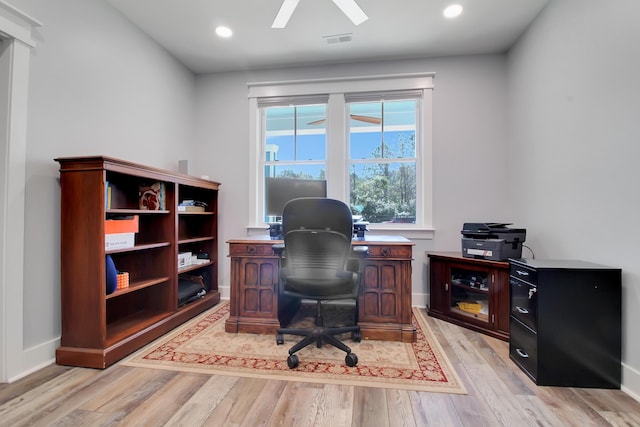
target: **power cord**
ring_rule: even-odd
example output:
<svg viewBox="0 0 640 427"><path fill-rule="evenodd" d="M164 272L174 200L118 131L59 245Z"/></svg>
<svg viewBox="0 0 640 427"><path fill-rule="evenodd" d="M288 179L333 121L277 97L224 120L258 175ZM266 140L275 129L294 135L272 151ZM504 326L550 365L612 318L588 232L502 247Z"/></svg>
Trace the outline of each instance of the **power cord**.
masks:
<svg viewBox="0 0 640 427"><path fill-rule="evenodd" d="M522 246L530 251L532 256L532 259L535 259L535 255L533 251L530 247L523 244Z"/></svg>

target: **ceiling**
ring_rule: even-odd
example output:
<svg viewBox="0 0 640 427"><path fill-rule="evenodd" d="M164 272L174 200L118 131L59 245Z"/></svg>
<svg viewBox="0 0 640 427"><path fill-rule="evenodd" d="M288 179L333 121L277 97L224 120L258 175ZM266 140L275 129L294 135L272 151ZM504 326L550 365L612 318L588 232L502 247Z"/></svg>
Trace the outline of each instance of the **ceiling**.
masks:
<svg viewBox="0 0 640 427"><path fill-rule="evenodd" d="M283 0L106 0L196 74L204 73L360 62L379 60L410 59L441 56L498 53L508 50L549 0L357 0L358 4L368 16L368 20L358 26L354 25L331 0L301 0L285 29L272 29L271 25ZM442 10L451 3L461 4L464 8L462 15L454 19L443 18ZM213 31L218 24L232 28L233 36L228 39L219 38ZM328 44L326 37L351 33L352 41Z"/></svg>

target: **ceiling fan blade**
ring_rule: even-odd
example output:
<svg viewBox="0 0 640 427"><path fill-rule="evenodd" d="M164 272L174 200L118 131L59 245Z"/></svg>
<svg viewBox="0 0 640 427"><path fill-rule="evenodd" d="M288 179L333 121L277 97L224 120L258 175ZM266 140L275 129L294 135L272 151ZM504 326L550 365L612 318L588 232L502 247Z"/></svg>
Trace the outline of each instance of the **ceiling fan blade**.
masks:
<svg viewBox="0 0 640 427"><path fill-rule="evenodd" d="M324 123L327 120L325 119L322 119L318 120L307 123L309 125L316 125Z"/></svg>
<svg viewBox="0 0 640 427"><path fill-rule="evenodd" d="M358 115L350 115L350 118L354 120L359 121L375 124L381 124L382 120L380 118L368 116ZM316 125L324 123L327 119L321 119L307 123L309 125Z"/></svg>
<svg viewBox="0 0 640 427"><path fill-rule="evenodd" d="M368 17L355 1L356 0L332 0L356 26L360 24L368 19Z"/></svg>
<svg viewBox="0 0 640 427"><path fill-rule="evenodd" d="M271 28L284 28L287 24L298 4L300 0L284 0L279 11L274 20Z"/></svg>
<svg viewBox="0 0 640 427"><path fill-rule="evenodd" d="M368 116L358 115L350 115L351 119L368 123L376 124L380 124L383 122L380 118Z"/></svg>

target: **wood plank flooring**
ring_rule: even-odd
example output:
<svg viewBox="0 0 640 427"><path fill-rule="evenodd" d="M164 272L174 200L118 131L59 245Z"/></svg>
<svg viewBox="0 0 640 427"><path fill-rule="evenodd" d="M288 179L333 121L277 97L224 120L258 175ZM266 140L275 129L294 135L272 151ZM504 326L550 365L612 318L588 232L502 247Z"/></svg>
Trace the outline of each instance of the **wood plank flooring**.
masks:
<svg viewBox="0 0 640 427"><path fill-rule="evenodd" d="M458 395L348 386L315 384L165 371L115 365L105 371L52 365L12 384L0 384L0 426L200 426L439 426L640 426L640 403L619 390L537 387L509 360L507 343L479 334L434 318L427 318L431 327L467 388L468 395Z"/></svg>

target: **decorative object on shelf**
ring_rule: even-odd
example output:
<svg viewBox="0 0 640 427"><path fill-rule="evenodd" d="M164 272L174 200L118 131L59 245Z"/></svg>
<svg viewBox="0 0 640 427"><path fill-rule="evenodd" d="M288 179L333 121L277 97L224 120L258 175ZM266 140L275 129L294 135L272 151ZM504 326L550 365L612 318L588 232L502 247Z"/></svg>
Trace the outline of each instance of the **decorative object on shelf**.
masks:
<svg viewBox="0 0 640 427"><path fill-rule="evenodd" d="M458 307L462 310L473 314L479 314L483 307L479 302L475 301L461 301L457 303Z"/></svg>
<svg viewBox="0 0 640 427"><path fill-rule="evenodd" d="M106 294L108 295L113 293L117 288L118 281L117 278L117 270L114 261L110 255L106 255Z"/></svg>
<svg viewBox="0 0 640 427"><path fill-rule="evenodd" d="M165 184L162 182L156 182L150 185L142 184L139 189L140 201L139 208L143 210L165 210Z"/></svg>
<svg viewBox="0 0 640 427"><path fill-rule="evenodd" d="M201 201L191 200L185 200L178 205L178 212L205 212L207 205L207 203Z"/></svg>
<svg viewBox="0 0 640 427"><path fill-rule="evenodd" d="M117 275L117 290L125 289L129 287L129 273L127 272L118 272Z"/></svg>

